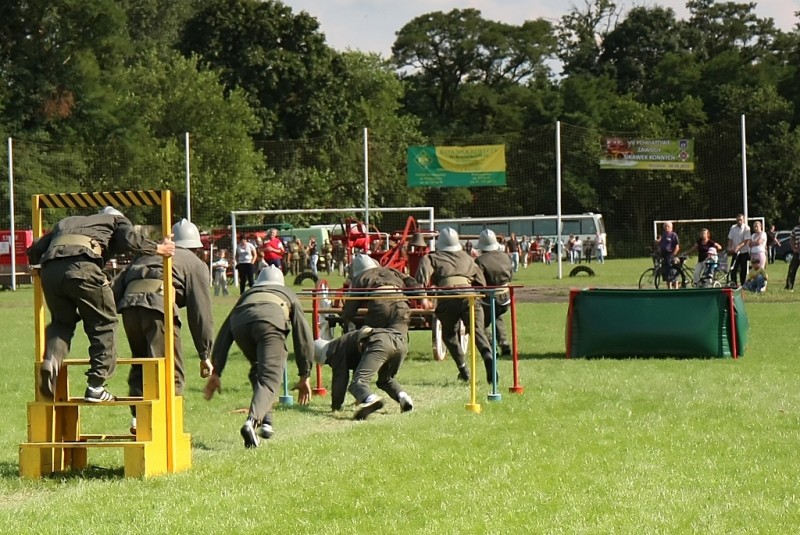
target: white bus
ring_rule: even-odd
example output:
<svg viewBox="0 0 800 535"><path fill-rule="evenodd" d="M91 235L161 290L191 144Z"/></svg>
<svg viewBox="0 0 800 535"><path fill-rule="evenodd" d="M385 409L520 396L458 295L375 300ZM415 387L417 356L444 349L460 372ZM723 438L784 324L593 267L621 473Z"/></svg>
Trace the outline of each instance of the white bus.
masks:
<svg viewBox="0 0 800 535"><path fill-rule="evenodd" d="M556 237L559 233L557 227L557 215L535 215L531 216L435 219L434 230L441 230L448 227L456 230L460 236L478 236L482 230L489 228L497 234L501 234L507 238L513 231L519 240L524 236L534 239L550 239L553 244L557 243ZM602 214L588 212L583 214L570 214L561 216L562 227L560 234L562 241L566 242L570 235L578 235L585 245L587 241L594 242L597 234L603 235L604 243L608 243ZM420 220L421 227L427 226L428 221Z"/></svg>

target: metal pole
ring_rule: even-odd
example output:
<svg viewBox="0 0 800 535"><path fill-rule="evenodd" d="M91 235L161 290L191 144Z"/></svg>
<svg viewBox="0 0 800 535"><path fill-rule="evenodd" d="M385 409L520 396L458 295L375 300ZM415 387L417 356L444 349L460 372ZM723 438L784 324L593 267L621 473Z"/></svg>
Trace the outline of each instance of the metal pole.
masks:
<svg viewBox="0 0 800 535"><path fill-rule="evenodd" d="M364 154L364 204L365 224L367 228L367 232L369 232L370 219L369 218L369 161L368 138L368 129L364 128L363 132Z"/></svg>
<svg viewBox="0 0 800 535"><path fill-rule="evenodd" d="M10 277L12 291L16 291L16 248L15 225L14 199L13 178L13 165L12 138L8 137L8 155L9 177L9 201L10 233L9 240L11 260L10 270L11 279Z"/></svg>
<svg viewBox="0 0 800 535"><path fill-rule="evenodd" d="M741 145L742 177L743 199L743 213L745 220L745 224L749 220L748 215L748 199L747 176L747 161L746 138L746 126L745 115L741 114Z"/></svg>
<svg viewBox="0 0 800 535"><path fill-rule="evenodd" d="M237 252L238 243L237 239L236 220L235 212L231 212L231 257L234 264L233 276L234 280L234 287L238 286L238 269L236 269L237 257L238 257Z"/></svg>
<svg viewBox="0 0 800 535"><path fill-rule="evenodd" d="M186 219L191 222L191 188L190 184L191 180L190 165L190 142L189 133L185 132L185 156L186 178Z"/></svg>
<svg viewBox="0 0 800 535"><path fill-rule="evenodd" d="M562 245L563 241L562 230L562 222L561 185L561 147L560 138L561 134L560 121L556 121L556 136L555 140L556 152L556 196L557 206L556 210L557 214L557 242L556 246L558 266L557 275L557 279L562 279L563 275L562 256Z"/></svg>

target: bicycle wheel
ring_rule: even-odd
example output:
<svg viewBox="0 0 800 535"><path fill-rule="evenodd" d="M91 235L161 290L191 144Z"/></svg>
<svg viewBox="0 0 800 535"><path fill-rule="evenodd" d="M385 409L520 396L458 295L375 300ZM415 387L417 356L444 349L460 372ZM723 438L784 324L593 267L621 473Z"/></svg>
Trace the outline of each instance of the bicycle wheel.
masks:
<svg viewBox="0 0 800 535"><path fill-rule="evenodd" d="M649 268L644 271L640 277L638 285L638 289L645 289L654 288L658 289L660 282L660 272L654 268Z"/></svg>

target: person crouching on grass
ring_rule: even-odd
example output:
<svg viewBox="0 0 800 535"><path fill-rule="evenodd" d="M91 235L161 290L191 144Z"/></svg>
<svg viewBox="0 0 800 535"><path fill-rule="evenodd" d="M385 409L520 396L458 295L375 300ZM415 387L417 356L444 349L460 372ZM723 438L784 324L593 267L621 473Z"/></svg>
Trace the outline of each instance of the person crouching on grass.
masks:
<svg viewBox="0 0 800 535"><path fill-rule="evenodd" d="M332 369L332 411L338 411L342 409L347 390L351 393L359 404L354 420L365 420L370 415L384 406L382 398L372 392L368 386L376 372L378 376L377 386L398 403L402 412L407 412L413 410L413 401L400 384L396 381L395 377L408 351L406 337L394 329L363 327L358 330L349 332L332 341L328 341L320 339L315 341L315 361L321 365L328 364ZM350 370L354 371L349 387Z"/></svg>
<svg viewBox="0 0 800 535"><path fill-rule="evenodd" d="M768 275L759 257L753 257L751 260L751 267L747 274L746 280L743 286L746 290L756 293L762 292L766 290Z"/></svg>
<svg viewBox="0 0 800 535"><path fill-rule="evenodd" d="M231 345L235 341L250 363L249 377L253 390L253 394L247 420L240 430L246 448L256 448L259 444L259 437L266 439L273 437L272 417L273 403L282 379L284 366L288 358L286 340L291 326L296 365L298 369L299 379L293 389L298 390L299 404L304 405L309 403L311 393L309 378L314 349L313 335L296 293L285 285L282 271L274 266L265 267L252 287L242 295L222 325L214 342L212 352L213 372L204 389L205 400L211 400L215 392L221 392L221 377Z"/></svg>

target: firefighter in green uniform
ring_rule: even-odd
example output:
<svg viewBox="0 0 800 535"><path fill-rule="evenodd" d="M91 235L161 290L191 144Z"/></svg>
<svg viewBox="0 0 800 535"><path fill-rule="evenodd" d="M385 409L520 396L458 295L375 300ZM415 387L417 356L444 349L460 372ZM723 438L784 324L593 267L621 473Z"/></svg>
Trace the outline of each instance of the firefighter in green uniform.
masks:
<svg viewBox="0 0 800 535"><path fill-rule="evenodd" d="M371 392L368 386L373 376L378 373L377 386L398 403L402 412L407 412L413 410L413 401L397 381L395 377L408 351L406 337L393 329L376 328L364 326L360 329L349 332L330 342L322 339L315 340L315 359L317 363L330 365L332 369L331 402L333 411L341 410L348 390L360 404L353 419L363 420L384 406L383 399ZM352 382L350 378L350 370L353 370Z"/></svg>
<svg viewBox="0 0 800 535"><path fill-rule="evenodd" d="M450 289L481 287L486 285L484 276L470 255L463 250L458 234L453 228L441 230L436 242L436 250L422 257L415 278L422 285L427 285ZM470 302L468 298L458 298L444 297L437 300L435 313L442 326L443 340L458 368L458 378L463 381L469 381L470 376L465 363L465 356L461 347L457 326L460 319L468 330L470 325ZM476 306L474 310L476 330L474 336L477 349L484 361L488 382L492 384L492 352L485 334L483 312L482 307Z"/></svg>
<svg viewBox="0 0 800 535"><path fill-rule="evenodd" d="M420 288L419 283L413 278L405 275L394 269L380 266L372 257L359 253L354 258L350 267L350 288L349 295L362 298L346 300L343 306L341 316L345 324L352 322L356 317L359 308L366 308L365 325L372 327L388 328L396 330L404 336L408 334L410 319L410 306L408 298L401 292L405 288ZM364 299L372 296L379 297L378 299Z"/></svg>
<svg viewBox="0 0 800 535"><path fill-rule="evenodd" d="M254 286L242 295L222 325L214 342L212 353L213 370L204 390L205 399L210 400L216 391L221 391L221 376L225 367L230 347L235 341L250 363L249 377L253 390L253 394L247 420L240 430L246 448L253 448L259 445L259 437L267 439L273 436L272 406L283 376L283 370L289 355L286 340L291 329L295 358L300 378L293 388L299 390L299 404L308 404L311 392L309 378L314 352L314 344L312 332L296 293L285 286L283 272L275 266L268 266L262 270Z"/></svg>
<svg viewBox="0 0 800 535"><path fill-rule="evenodd" d="M172 228L176 249L172 264L174 299L174 334L175 394L181 396L185 383L185 371L181 341L181 324L178 308L186 308L188 325L200 360L200 375L204 378L209 377L213 369L210 359L212 345L214 337L208 266L193 251L202 248L199 231L193 223L183 219ZM165 356L163 269L161 258L155 255L146 255L139 257L114 279L112 287L133 358L149 358ZM141 397L143 393L141 365L133 365L130 370L128 381L130 397ZM131 426L131 432L135 433L136 423L136 408L132 405L131 410L134 417Z"/></svg>
<svg viewBox="0 0 800 535"><path fill-rule="evenodd" d="M508 285L511 281L513 276L513 265L510 257L504 250L503 245L499 243L493 230L487 229L481 232L476 249L482 253L474 260L484 275L487 286L503 287ZM510 291L497 288L494 292L492 298L488 292L486 297L480 301L483 311L487 332L487 336L491 334L491 298L495 302L494 309L497 339L497 344L503 355L511 355L511 349L507 336L503 318L510 306Z"/></svg>
<svg viewBox="0 0 800 535"><path fill-rule="evenodd" d="M166 237L159 245L135 231L131 222L120 211L108 206L98 214L87 216L70 216L59 221L51 231L36 241L27 251L30 265L41 265L39 272L43 293L52 319L45 329L45 355L40 367L40 391L45 397L54 398L57 375L68 352L78 322L83 321L84 330L89 340L89 369L86 373L88 385L84 395L85 402L113 401L115 397L105 389L106 381L113 375L116 365L116 341L115 332L117 320L114 298L108 279L102 270L108 260L116 254L128 253L173 256L175 244Z"/></svg>

